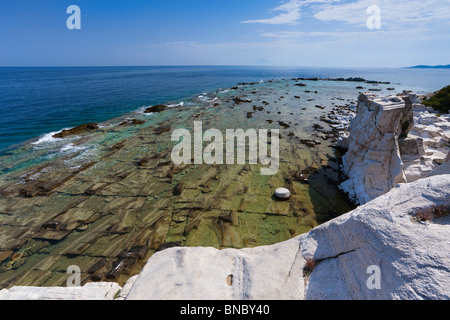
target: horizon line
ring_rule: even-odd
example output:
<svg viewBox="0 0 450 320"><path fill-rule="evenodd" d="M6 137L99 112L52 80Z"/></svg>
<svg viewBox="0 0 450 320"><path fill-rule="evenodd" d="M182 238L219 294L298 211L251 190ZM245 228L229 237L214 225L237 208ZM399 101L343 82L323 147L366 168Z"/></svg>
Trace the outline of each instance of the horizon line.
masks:
<svg viewBox="0 0 450 320"><path fill-rule="evenodd" d="M347 68L370 69L390 69L413 68L411 67L388 67L390 66L382 67L356 66L309 66L293 65L289 66L277 65L225 65L227 64L219 65L201 65L191 64L193 65L185 64L187 65L182 64L178 65L174 64L175 65L84 65L66 66L62 65L56 66L34 66L30 65L24 66L0 66L0 68L110 68L137 67L262 67L285 68L331 68L342 69Z"/></svg>

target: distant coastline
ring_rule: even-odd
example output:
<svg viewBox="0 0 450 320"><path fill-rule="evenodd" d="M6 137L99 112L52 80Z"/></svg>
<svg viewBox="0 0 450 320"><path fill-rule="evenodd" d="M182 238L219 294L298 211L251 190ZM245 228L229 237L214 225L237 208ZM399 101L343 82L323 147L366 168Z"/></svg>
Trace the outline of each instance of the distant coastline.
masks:
<svg viewBox="0 0 450 320"><path fill-rule="evenodd" d="M407 68L416 68L420 69L427 68L432 68L436 69L440 68L444 69L445 68L450 68L450 64L448 65L438 65L434 66L424 65L420 65L409 67Z"/></svg>

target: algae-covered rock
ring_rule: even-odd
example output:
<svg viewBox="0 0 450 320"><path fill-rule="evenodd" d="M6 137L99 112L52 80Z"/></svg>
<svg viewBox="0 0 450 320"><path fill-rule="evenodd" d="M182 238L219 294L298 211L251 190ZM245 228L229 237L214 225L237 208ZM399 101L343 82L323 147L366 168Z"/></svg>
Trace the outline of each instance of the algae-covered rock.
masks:
<svg viewBox="0 0 450 320"><path fill-rule="evenodd" d="M159 113L166 110L167 108L167 106L165 105L155 105L150 107L149 107L144 110L144 113Z"/></svg>
<svg viewBox="0 0 450 320"><path fill-rule="evenodd" d="M67 136L80 134L91 131L94 131L98 129L98 124L94 123L87 123L89 124L84 124L71 129L63 130L59 133L58 133L52 136L55 138L63 138Z"/></svg>

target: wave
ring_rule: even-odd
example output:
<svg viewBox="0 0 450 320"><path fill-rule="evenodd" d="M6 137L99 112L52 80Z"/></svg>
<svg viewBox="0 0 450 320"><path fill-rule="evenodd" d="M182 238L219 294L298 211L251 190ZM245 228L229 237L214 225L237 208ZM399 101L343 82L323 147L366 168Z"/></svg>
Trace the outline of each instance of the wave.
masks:
<svg viewBox="0 0 450 320"><path fill-rule="evenodd" d="M68 152L72 152L79 151L83 150L87 148L86 146L76 146L72 143L70 143L65 145L59 150L64 153Z"/></svg>
<svg viewBox="0 0 450 320"><path fill-rule="evenodd" d="M179 107L184 106L185 103L182 101L180 103L174 104L170 104L166 106L170 108L176 107Z"/></svg>
<svg viewBox="0 0 450 320"><path fill-rule="evenodd" d="M43 135L36 141L31 143L33 145L39 145L45 143L49 143L53 142L58 141L58 138L56 138L52 137L56 134L60 133L64 130L60 130L58 131L47 133Z"/></svg>

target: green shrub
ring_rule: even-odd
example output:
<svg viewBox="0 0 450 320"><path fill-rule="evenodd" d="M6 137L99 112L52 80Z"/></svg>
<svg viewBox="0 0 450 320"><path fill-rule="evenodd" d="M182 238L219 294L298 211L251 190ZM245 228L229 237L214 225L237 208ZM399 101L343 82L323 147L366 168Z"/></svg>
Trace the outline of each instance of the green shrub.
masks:
<svg viewBox="0 0 450 320"><path fill-rule="evenodd" d="M423 101L422 103L426 106L432 107L435 110L437 110L442 113L449 113L450 107L450 85L445 87L437 92L430 98Z"/></svg>

